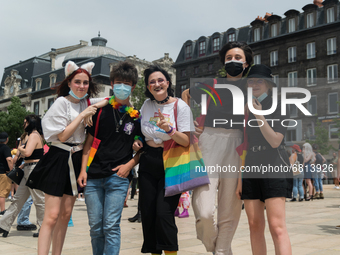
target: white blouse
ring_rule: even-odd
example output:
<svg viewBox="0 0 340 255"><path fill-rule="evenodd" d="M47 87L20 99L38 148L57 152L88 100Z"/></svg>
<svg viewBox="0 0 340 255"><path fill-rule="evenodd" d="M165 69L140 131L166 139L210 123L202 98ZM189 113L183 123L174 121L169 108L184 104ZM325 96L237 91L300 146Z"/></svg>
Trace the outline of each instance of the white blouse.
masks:
<svg viewBox="0 0 340 255"><path fill-rule="evenodd" d="M87 99L83 99L78 103L73 103L68 100L64 97L58 97L46 113L42 120L42 126L44 137L47 142L54 142L59 141L58 134L62 133L69 124L83 111L88 107ZM73 134L69 138L66 142L69 143L74 143L76 144L84 142L86 137L85 134L85 127L82 121ZM90 99L91 105L97 103L105 98L94 98Z"/></svg>

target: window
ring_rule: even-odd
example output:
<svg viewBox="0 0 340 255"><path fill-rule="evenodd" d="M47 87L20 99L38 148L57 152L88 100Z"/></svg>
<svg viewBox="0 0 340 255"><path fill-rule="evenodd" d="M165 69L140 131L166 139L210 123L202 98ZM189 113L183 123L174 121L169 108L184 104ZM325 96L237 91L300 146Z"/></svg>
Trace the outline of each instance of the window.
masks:
<svg viewBox="0 0 340 255"><path fill-rule="evenodd" d="M295 72L289 72L288 75L288 87L297 87L297 71L293 71Z"/></svg>
<svg viewBox="0 0 340 255"><path fill-rule="evenodd" d="M54 74L52 74L48 77L50 77L50 87L55 86L56 80L56 76L58 75Z"/></svg>
<svg viewBox="0 0 340 255"><path fill-rule="evenodd" d="M311 42L313 43L308 43L307 46L307 59L310 59L315 58L316 54L315 53L315 42Z"/></svg>
<svg viewBox="0 0 340 255"><path fill-rule="evenodd" d="M180 89L181 87L181 95L183 91L187 89L187 86L185 85L181 85Z"/></svg>
<svg viewBox="0 0 340 255"><path fill-rule="evenodd" d="M329 127L329 138L332 139L336 139L340 136L337 135L339 135L339 131L340 131L336 124L330 124Z"/></svg>
<svg viewBox="0 0 340 255"><path fill-rule="evenodd" d="M197 66L195 67L194 68L194 74L197 75L198 73L199 67Z"/></svg>
<svg viewBox="0 0 340 255"><path fill-rule="evenodd" d="M333 38L327 39L327 55L337 54L336 53L336 39L335 37Z"/></svg>
<svg viewBox="0 0 340 255"><path fill-rule="evenodd" d="M213 39L213 52L215 52L219 51L220 47L220 41L218 37L217 37Z"/></svg>
<svg viewBox="0 0 340 255"><path fill-rule="evenodd" d="M181 72L181 77L185 77L186 75L186 69L182 69Z"/></svg>
<svg viewBox="0 0 340 255"><path fill-rule="evenodd" d="M327 79L328 83L333 83L338 81L338 65L336 64L332 65L327 66Z"/></svg>
<svg viewBox="0 0 340 255"><path fill-rule="evenodd" d="M288 32L290 33L296 31L295 18L291 18L290 20L289 18L288 25Z"/></svg>
<svg viewBox="0 0 340 255"><path fill-rule="evenodd" d="M206 49L205 51L206 47L205 49L206 42L204 41L200 42L199 43L199 56L201 56L205 55Z"/></svg>
<svg viewBox="0 0 340 255"><path fill-rule="evenodd" d="M186 59L190 59L191 57L191 45L187 45L185 51Z"/></svg>
<svg viewBox="0 0 340 255"><path fill-rule="evenodd" d="M330 8L328 8L327 11L327 23L330 23L335 21L334 14L334 7Z"/></svg>
<svg viewBox="0 0 340 255"><path fill-rule="evenodd" d="M39 116L39 102L34 102L34 114Z"/></svg>
<svg viewBox="0 0 340 255"><path fill-rule="evenodd" d="M317 97L314 95L313 95L307 104L307 108L309 112L313 115L317 114Z"/></svg>
<svg viewBox="0 0 340 255"><path fill-rule="evenodd" d="M279 75L274 75L271 77L273 77L273 81L276 85L278 89L279 87Z"/></svg>
<svg viewBox="0 0 340 255"><path fill-rule="evenodd" d="M307 86L317 85L316 84L316 68L311 68L313 69L307 69Z"/></svg>
<svg viewBox="0 0 340 255"><path fill-rule="evenodd" d="M271 37L273 37L277 36L278 32L277 23L273 24L271 26Z"/></svg>
<svg viewBox="0 0 340 255"><path fill-rule="evenodd" d="M261 64L261 55L259 54L257 55L255 55L253 61L254 59L254 64Z"/></svg>
<svg viewBox="0 0 340 255"><path fill-rule="evenodd" d="M278 64L278 51L274 51L270 52L270 66L277 66Z"/></svg>
<svg viewBox="0 0 340 255"><path fill-rule="evenodd" d="M208 66L208 70L209 72L213 71L213 64L209 64Z"/></svg>
<svg viewBox="0 0 340 255"><path fill-rule="evenodd" d="M48 101L48 109L51 107L54 102L54 98L49 98Z"/></svg>
<svg viewBox="0 0 340 255"><path fill-rule="evenodd" d="M289 104L290 113L290 117L297 117L298 115L297 109L296 105L291 104L290 106Z"/></svg>
<svg viewBox="0 0 340 255"><path fill-rule="evenodd" d="M256 42L260 40L260 28L255 28L254 31L254 42Z"/></svg>
<svg viewBox="0 0 340 255"><path fill-rule="evenodd" d="M335 93L329 93L328 96L328 113L338 113L338 109L339 107L337 103L338 99L338 94L337 92Z"/></svg>
<svg viewBox="0 0 340 255"><path fill-rule="evenodd" d="M39 78L35 80L36 84L35 89L35 91L37 91L41 89L42 80L43 79Z"/></svg>
<svg viewBox="0 0 340 255"><path fill-rule="evenodd" d="M286 135L286 140L287 142L296 141L296 129L292 130L287 130Z"/></svg>
<svg viewBox="0 0 340 255"><path fill-rule="evenodd" d="M296 62L296 46L292 47L289 47L288 50L288 63L291 63Z"/></svg>
<svg viewBox="0 0 340 255"><path fill-rule="evenodd" d="M235 41L235 33L230 33L232 34L228 34L228 42L232 42Z"/></svg>
<svg viewBox="0 0 340 255"><path fill-rule="evenodd" d="M307 24L306 28L309 28L314 26L314 15L313 13L309 13L308 15L307 13Z"/></svg>

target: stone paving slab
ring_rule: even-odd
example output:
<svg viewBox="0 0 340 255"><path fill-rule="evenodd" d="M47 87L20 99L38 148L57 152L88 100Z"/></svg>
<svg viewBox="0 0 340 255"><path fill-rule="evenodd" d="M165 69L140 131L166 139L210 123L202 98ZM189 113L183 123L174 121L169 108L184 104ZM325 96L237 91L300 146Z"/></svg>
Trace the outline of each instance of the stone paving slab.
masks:
<svg viewBox="0 0 340 255"><path fill-rule="evenodd" d="M306 202L287 202L286 207L287 225L292 245L293 254L300 255L340 255L340 229L335 229L335 225L340 225L340 190L333 189L333 185L324 185L324 189L325 199ZM68 228L67 234L62 255L92 255L90 236L85 203L80 201L76 201L72 217L75 226ZM129 208L124 208L122 217L121 230L122 234L120 255L130 255L141 254L140 250L142 243L142 231L140 223L132 223L128 222L127 218L134 216L137 210L137 200L128 200ZM16 221L7 238L0 237L0 254L13 255L32 255L37 254L37 238L32 237L33 232L29 231L16 231ZM196 255L209 254L199 240L196 239L195 225L193 213L191 207L189 211L190 217L176 220L179 231L178 237L180 250L177 255ZM251 250L248 225L246 214L242 211L240 222L233 241L232 246L234 255L252 255ZM275 253L272 239L267 225L265 234L267 241L267 245L268 255L274 255ZM35 222L35 208L33 205L30 217L31 222ZM6 204L6 208L10 205L9 200Z"/></svg>

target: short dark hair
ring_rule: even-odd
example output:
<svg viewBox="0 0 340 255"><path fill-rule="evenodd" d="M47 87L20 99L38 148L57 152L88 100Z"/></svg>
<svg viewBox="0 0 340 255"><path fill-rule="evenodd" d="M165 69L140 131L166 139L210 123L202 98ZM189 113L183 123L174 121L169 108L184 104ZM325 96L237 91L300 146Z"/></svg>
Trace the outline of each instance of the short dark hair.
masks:
<svg viewBox="0 0 340 255"><path fill-rule="evenodd" d="M168 82L169 80L169 85L167 90L168 96L174 96L174 90L172 89L172 85L171 78L167 71L160 67L156 65L151 65L146 69L144 70L145 88L145 96L151 99L151 100L155 100L154 96L151 93L148 88L148 80L150 75L155 72L161 72L165 77Z"/></svg>
<svg viewBox="0 0 340 255"><path fill-rule="evenodd" d="M120 79L128 81L132 81L133 86L137 84L138 78L138 72L134 64L131 63L127 61L122 61L124 62L120 62L113 66L111 71L110 74L110 80L113 84L115 80L116 79Z"/></svg>
<svg viewBox="0 0 340 255"><path fill-rule="evenodd" d="M25 120L27 121L28 125L25 129L25 133L26 131L29 136L35 129L40 135L43 135L42 127L41 125L41 121L40 117L34 114L33 114L25 116Z"/></svg>
<svg viewBox="0 0 340 255"><path fill-rule="evenodd" d="M320 147L316 144L313 144L312 147L313 150L317 151L319 148Z"/></svg>
<svg viewBox="0 0 340 255"><path fill-rule="evenodd" d="M251 49L248 45L247 43L243 42L233 41L235 42L229 42L223 46L219 52L220 60L223 65L225 64L225 56L227 52L231 49L235 48L239 48L242 49L245 55L247 64L248 64L248 68L250 67L253 61L253 53ZM245 71L244 74L246 73Z"/></svg>
<svg viewBox="0 0 340 255"><path fill-rule="evenodd" d="M88 97L92 97L98 94L99 90L99 88L97 84L93 82L91 77L89 73L85 70L81 68L79 68L76 70L62 81L58 87L57 92L58 97L65 96L69 95L70 88L69 88L68 84L74 77L76 75L80 73L84 73L88 75L89 79L89 88L87 94L88 92Z"/></svg>

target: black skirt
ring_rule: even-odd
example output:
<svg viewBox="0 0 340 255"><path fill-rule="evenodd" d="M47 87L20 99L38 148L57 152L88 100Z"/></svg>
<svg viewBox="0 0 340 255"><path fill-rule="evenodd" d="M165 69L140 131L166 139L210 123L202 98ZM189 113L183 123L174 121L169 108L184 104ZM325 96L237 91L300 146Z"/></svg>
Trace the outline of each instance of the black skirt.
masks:
<svg viewBox="0 0 340 255"><path fill-rule="evenodd" d="M242 180L242 199L258 199L264 202L267 198L280 197L292 198L293 176L289 161L288 155L284 149L271 149L266 151L256 152L248 151L245 164L246 169L250 170L252 166L254 171L261 169L259 172L244 172Z"/></svg>
<svg viewBox="0 0 340 255"><path fill-rule="evenodd" d="M55 196L62 197L64 194L73 196L69 173L68 158L69 160L69 152L54 146L51 146L48 152L43 156L34 169L30 175L26 184L29 187L33 189L38 189L42 191L47 194ZM81 168L82 150L72 154L72 159L74 167L76 179L78 178Z"/></svg>

